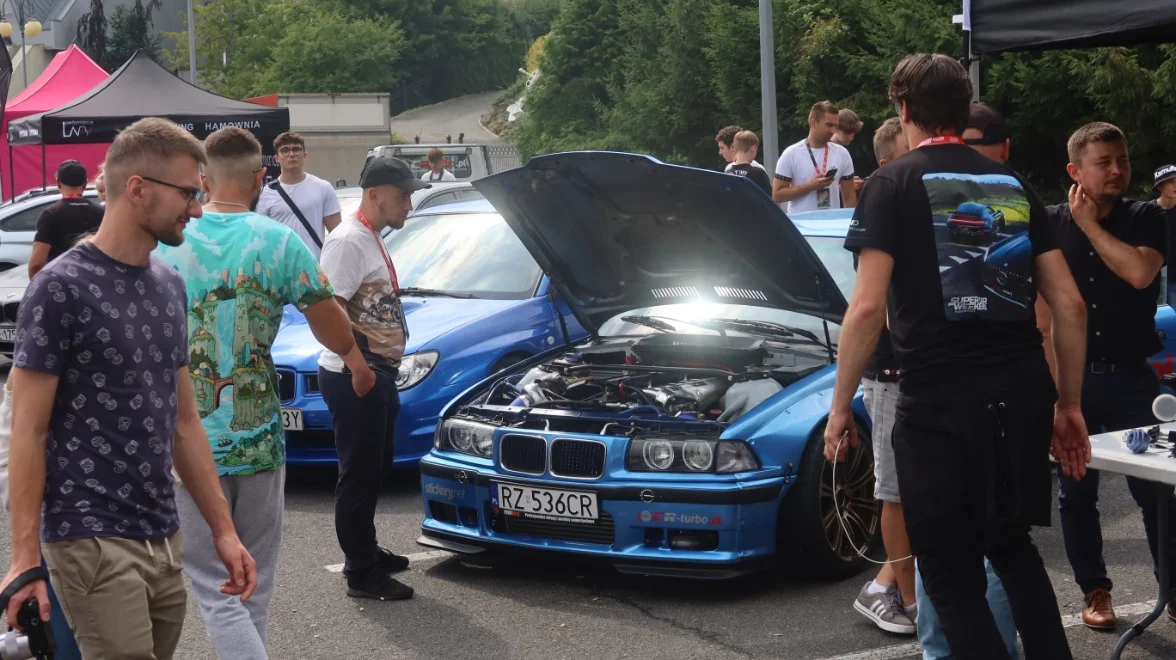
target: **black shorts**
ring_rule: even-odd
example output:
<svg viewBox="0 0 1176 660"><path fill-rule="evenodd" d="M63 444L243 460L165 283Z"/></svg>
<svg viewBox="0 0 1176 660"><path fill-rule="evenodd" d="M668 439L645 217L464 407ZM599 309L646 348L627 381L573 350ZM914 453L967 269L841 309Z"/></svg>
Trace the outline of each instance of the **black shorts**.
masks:
<svg viewBox="0 0 1176 660"><path fill-rule="evenodd" d="M946 376L935 389L902 390L892 438L906 524L915 555L963 545L987 547L998 530L1051 524L1052 488L1049 452L1057 393L1044 360L1028 360L1022 363Z"/></svg>

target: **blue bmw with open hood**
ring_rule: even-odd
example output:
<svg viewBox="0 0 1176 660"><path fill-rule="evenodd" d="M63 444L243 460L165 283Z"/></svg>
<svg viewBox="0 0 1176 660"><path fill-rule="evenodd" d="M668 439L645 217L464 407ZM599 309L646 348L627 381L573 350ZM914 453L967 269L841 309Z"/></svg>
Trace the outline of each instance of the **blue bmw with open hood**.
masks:
<svg viewBox="0 0 1176 660"><path fill-rule="evenodd" d="M822 435L835 375L836 338L854 276L851 256L842 246L849 219L803 214L792 220L756 185L743 177L665 164L645 156L599 152L549 155L474 183L515 232L590 335L583 342L557 347L480 382L445 407L432 450L420 463L425 513L419 544L467 555L527 549L601 559L624 572L721 578L767 567L783 556L828 576L857 573L879 530L879 508L873 496L873 461L869 443L860 443L834 471L824 459ZM861 437L869 437L869 421L859 398L853 403Z"/></svg>

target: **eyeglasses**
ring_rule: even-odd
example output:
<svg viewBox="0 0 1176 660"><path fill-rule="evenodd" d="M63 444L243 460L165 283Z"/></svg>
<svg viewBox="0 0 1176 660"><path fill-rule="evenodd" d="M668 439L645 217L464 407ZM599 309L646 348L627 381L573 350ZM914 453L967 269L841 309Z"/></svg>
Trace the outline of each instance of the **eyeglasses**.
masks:
<svg viewBox="0 0 1176 660"><path fill-rule="evenodd" d="M150 177L145 176L141 176L142 179L154 183L175 189L179 191L185 195L186 201L189 204L196 200L203 201L203 191L198 188L177 185L164 181Z"/></svg>
<svg viewBox="0 0 1176 660"><path fill-rule="evenodd" d="M278 153L281 155L303 155L305 152L304 148L300 147L286 147L279 149Z"/></svg>

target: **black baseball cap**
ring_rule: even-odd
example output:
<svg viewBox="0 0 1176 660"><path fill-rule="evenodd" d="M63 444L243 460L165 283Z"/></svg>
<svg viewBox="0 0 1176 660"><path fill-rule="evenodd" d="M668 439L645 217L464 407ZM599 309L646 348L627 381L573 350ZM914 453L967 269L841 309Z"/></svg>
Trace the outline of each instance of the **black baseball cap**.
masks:
<svg viewBox="0 0 1176 660"><path fill-rule="evenodd" d="M983 102L972 102L970 108L967 128L974 128L979 130L983 137L965 140L968 145L992 145L1004 143L1010 137L1007 125L1003 117L997 110L987 103Z"/></svg>
<svg viewBox="0 0 1176 660"><path fill-rule="evenodd" d="M1154 186L1157 187L1164 182L1176 178L1176 165L1170 164L1157 169L1154 175Z"/></svg>
<svg viewBox="0 0 1176 660"><path fill-rule="evenodd" d="M81 162L71 159L63 162L58 168L56 172L56 180L62 185L73 187L84 187L87 183L87 171L85 167Z"/></svg>
<svg viewBox="0 0 1176 660"><path fill-rule="evenodd" d="M415 176L405 161L389 156L372 158L365 166L361 174L359 184L361 188L366 189L383 185L393 185L409 192L430 188L431 184L426 183Z"/></svg>

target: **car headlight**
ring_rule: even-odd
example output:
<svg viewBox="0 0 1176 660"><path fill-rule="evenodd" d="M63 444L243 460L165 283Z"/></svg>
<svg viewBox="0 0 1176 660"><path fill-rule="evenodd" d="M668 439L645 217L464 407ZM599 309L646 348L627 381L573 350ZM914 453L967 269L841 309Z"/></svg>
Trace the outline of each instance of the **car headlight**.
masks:
<svg viewBox="0 0 1176 660"><path fill-rule="evenodd" d="M644 438L631 439L627 459L627 469L631 471L679 472L696 473L713 473L726 474L758 469L760 465L754 453L746 443L739 441L696 439L681 440L652 437Z"/></svg>
<svg viewBox="0 0 1176 660"><path fill-rule="evenodd" d="M450 419L442 423L435 437L434 446L437 450L452 451L477 456L490 457L493 453L493 438L495 427L490 425L459 419Z"/></svg>
<svg viewBox="0 0 1176 660"><path fill-rule="evenodd" d="M439 359L439 353L435 351L424 351L417 353L403 356L399 368L395 383L398 390L403 390L413 387L429 375L436 365Z"/></svg>

